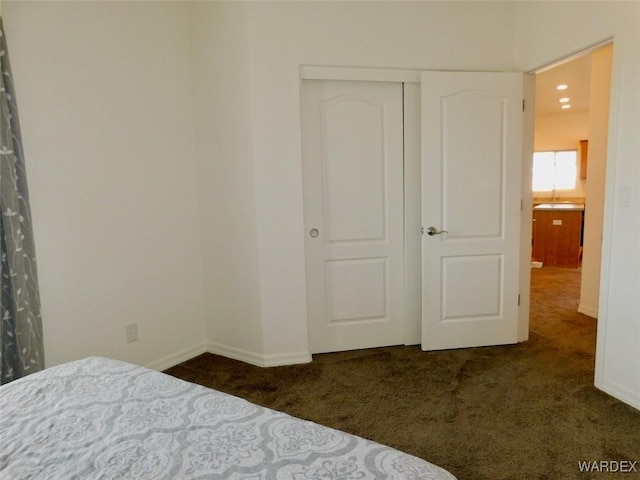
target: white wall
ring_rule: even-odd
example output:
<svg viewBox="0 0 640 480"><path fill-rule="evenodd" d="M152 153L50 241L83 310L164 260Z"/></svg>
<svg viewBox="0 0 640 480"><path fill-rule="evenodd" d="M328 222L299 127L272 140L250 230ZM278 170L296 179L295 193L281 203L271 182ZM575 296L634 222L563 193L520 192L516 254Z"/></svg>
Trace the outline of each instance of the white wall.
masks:
<svg viewBox="0 0 640 480"><path fill-rule="evenodd" d="M584 229L584 242L580 301L578 310L583 313L596 318L598 317L600 283L602 240L604 213L608 134L612 55L613 46L608 46L593 53L592 58L590 101L589 142L587 173L587 190Z"/></svg>
<svg viewBox="0 0 640 480"><path fill-rule="evenodd" d="M19 102L36 239L45 340L46 364L51 365L88 355L104 355L161 368L203 351L205 334L195 154L190 83L188 16L181 4L132 2L7 2L3 3L2 9ZM140 341L126 345L124 324L138 322Z"/></svg>
<svg viewBox="0 0 640 480"><path fill-rule="evenodd" d="M579 149L579 141L588 138L589 120L589 112L562 112L560 113L545 114L536 116L535 135L535 151Z"/></svg>
<svg viewBox="0 0 640 480"><path fill-rule="evenodd" d="M256 214L252 117L252 110L248 6L241 2L206 2L190 7L194 90L195 119L197 142L199 195L202 208L201 221L204 265L208 348L212 351L259 364L263 363L263 337Z"/></svg>
<svg viewBox="0 0 640 480"><path fill-rule="evenodd" d="M610 130L607 161L603 239L601 288L600 293L596 374L596 385L640 409L640 329L637 322L640 317L640 250L637 245L640 235L640 215L638 209L638 195L640 184L640 92L637 87L640 82L640 3L635 2L518 2L516 10L516 65L523 70L531 70L613 36L614 50L609 124ZM621 205L621 192L629 191L629 206Z"/></svg>

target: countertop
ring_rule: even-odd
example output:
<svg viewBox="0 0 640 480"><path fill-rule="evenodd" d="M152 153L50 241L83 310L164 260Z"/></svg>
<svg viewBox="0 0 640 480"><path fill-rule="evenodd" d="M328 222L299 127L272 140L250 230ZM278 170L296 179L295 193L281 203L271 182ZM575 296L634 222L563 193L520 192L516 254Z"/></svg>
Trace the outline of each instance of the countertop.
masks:
<svg viewBox="0 0 640 480"><path fill-rule="evenodd" d="M536 211L584 211L584 204L580 203L545 203L534 207L535 212Z"/></svg>

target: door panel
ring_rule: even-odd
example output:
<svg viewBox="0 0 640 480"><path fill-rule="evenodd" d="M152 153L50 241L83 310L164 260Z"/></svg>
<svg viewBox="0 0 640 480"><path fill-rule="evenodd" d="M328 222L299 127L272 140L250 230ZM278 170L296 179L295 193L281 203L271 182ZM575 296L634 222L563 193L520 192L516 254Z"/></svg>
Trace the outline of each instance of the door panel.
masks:
<svg viewBox="0 0 640 480"><path fill-rule="evenodd" d="M315 353L400 344L403 340L403 265L404 253L402 83L304 80L302 87L302 128L309 334L311 352Z"/></svg>
<svg viewBox="0 0 640 480"><path fill-rule="evenodd" d="M501 303L502 290L501 285L502 255L476 255L474 256L443 257L442 282L443 289L442 322L452 322L462 320L472 317L476 319L493 318L501 314ZM471 292L475 291L474 295L459 296L459 291Z"/></svg>
<svg viewBox="0 0 640 480"><path fill-rule="evenodd" d="M334 324L346 321L354 322L362 320L384 319L387 315L386 301L387 289L386 258L362 259L352 260L334 260L326 262L327 312L327 324Z"/></svg>
<svg viewBox="0 0 640 480"><path fill-rule="evenodd" d="M443 233L423 236L423 298L422 347L427 350L513 343L517 342L520 209L520 179L522 78L520 74L501 73L423 72L422 77L422 199L423 227L432 226Z"/></svg>
<svg viewBox="0 0 640 480"><path fill-rule="evenodd" d="M503 160L504 98L497 96L489 96L476 91L461 91L442 97L442 158L444 198L443 207L447 209L444 219L451 230L450 239L455 237L500 236L502 224L501 215L503 210L501 202L503 175ZM482 158L482 163L475 164L474 160ZM483 215L478 215L476 211L481 211Z"/></svg>
<svg viewBox="0 0 640 480"><path fill-rule="evenodd" d="M323 102L321 108L322 155L323 169L323 189L324 209L328 242L355 241L378 241L385 239L385 156L383 140L380 134L384 126L384 105L376 104L367 99L351 96L342 96Z"/></svg>

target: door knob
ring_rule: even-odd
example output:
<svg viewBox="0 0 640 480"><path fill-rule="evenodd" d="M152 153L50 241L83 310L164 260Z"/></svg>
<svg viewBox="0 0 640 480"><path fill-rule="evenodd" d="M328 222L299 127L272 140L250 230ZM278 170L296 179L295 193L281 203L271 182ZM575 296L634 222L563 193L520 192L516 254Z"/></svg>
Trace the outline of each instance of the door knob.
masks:
<svg viewBox="0 0 640 480"><path fill-rule="evenodd" d="M449 233L445 230L437 230L435 227L431 226L427 228L427 233L429 236L438 235L444 233Z"/></svg>
<svg viewBox="0 0 640 480"><path fill-rule="evenodd" d="M309 235L313 238L314 238L318 237L319 233L318 229L314 228L309 231Z"/></svg>

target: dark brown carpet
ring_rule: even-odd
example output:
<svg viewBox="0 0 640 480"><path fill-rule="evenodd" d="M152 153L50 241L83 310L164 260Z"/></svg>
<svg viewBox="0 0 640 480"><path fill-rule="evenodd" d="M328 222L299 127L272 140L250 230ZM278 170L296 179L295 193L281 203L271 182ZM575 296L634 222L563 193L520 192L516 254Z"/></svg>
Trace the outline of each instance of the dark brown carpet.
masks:
<svg viewBox="0 0 640 480"><path fill-rule="evenodd" d="M532 308L530 341L517 345L425 353L416 346L404 346L317 355L311 364L264 369L207 353L168 370L169 374L239 396L260 404L389 445L447 468L461 480L640 478L640 473L580 473L578 461L638 461L640 471L640 412L608 396L593 386L596 321L577 312L580 271L545 267L532 270Z"/></svg>

